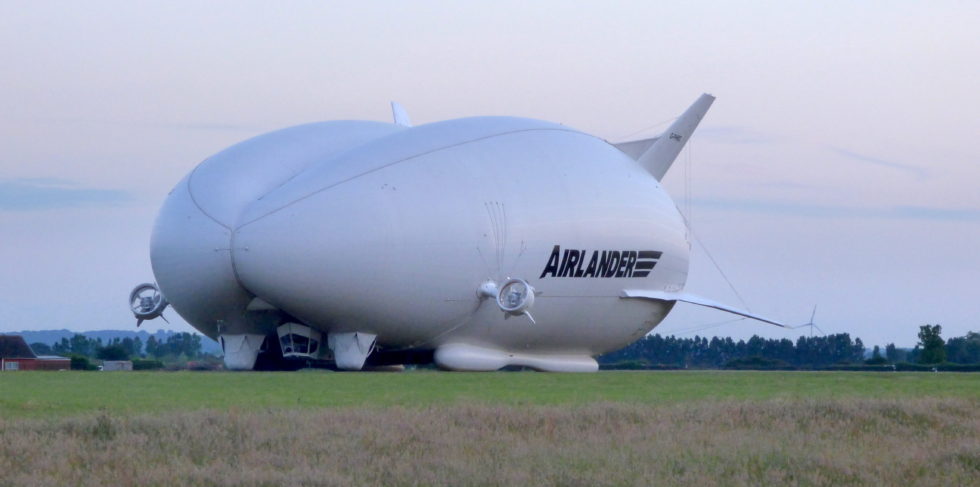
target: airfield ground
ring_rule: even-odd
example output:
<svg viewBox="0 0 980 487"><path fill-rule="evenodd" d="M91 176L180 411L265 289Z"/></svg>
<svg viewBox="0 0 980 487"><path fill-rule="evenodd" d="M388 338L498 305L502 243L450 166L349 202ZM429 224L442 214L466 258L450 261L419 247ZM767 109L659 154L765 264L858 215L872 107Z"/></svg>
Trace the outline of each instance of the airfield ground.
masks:
<svg viewBox="0 0 980 487"><path fill-rule="evenodd" d="M977 485L980 478L980 373L743 372L667 371L584 374L505 373L476 374L423 372L391 373L129 373L35 372L0 373L0 486L15 485L758 485Z"/></svg>

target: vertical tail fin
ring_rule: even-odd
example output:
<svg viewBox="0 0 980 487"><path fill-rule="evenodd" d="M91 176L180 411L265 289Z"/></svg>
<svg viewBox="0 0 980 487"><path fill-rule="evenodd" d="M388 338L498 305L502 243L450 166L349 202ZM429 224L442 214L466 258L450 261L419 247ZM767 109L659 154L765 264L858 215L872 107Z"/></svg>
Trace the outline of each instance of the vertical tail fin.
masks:
<svg viewBox="0 0 980 487"><path fill-rule="evenodd" d="M406 110L404 108L400 103L391 100L391 105L393 116L393 121L396 125L400 125L406 127L412 127L412 124Z"/></svg>
<svg viewBox="0 0 980 487"><path fill-rule="evenodd" d="M715 98L708 94L702 94L639 158L638 162L654 176L658 181L662 179L710 107Z"/></svg>

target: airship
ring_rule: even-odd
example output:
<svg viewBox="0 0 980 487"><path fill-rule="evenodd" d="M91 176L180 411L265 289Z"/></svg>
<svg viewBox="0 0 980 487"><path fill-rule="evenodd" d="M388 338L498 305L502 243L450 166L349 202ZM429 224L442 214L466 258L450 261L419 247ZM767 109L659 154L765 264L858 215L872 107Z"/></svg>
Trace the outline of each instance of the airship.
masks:
<svg viewBox="0 0 980 487"><path fill-rule="evenodd" d="M221 344L227 369L288 368L315 363L345 371L400 364L433 364L447 370L490 371L510 367L562 372L596 372L598 355L617 350L651 332L679 301L709 307L780 326L779 322L684 291L692 246L686 223L660 182L715 99L704 93L658 137L615 144L560 124L517 117L471 117L413 126L404 108L392 102L393 122L331 121L294 126L248 139L205 159L171 190L158 214L149 244L154 283L140 284L130 294L130 307L139 322L161 316L168 305L197 330Z"/></svg>

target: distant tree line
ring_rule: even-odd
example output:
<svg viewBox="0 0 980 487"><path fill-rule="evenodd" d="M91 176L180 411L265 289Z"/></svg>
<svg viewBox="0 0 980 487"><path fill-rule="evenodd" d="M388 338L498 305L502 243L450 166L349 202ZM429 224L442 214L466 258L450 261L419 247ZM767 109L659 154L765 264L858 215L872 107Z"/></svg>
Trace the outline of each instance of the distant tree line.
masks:
<svg viewBox="0 0 980 487"><path fill-rule="evenodd" d="M755 368L818 369L844 364L877 365L906 363L933 364L949 363L958 364L980 364L980 333L974 332L944 341L941 337L941 327L937 325L922 325L918 333L919 342L913 350L898 349L894 344L888 344L883 355L879 347L875 346L869 359L865 357L865 347L860 338L852 338L847 333L810 337L803 336L794 341L787 339L768 339L757 336L737 341L727 337L699 337L687 338L671 336L650 335L620 350L599 357L600 364L614 368L645 368L656 367L679 368Z"/></svg>
<svg viewBox="0 0 980 487"><path fill-rule="evenodd" d="M201 358L202 340L201 335L184 332L171 335L164 341L159 341L153 336L149 337L145 347L147 355L159 358L174 357L183 356L189 359Z"/></svg>
<svg viewBox="0 0 980 487"><path fill-rule="evenodd" d="M970 332L963 336L943 340L940 325L922 325L919 330L917 345L912 350L897 348L894 343L886 344L883 355L879 346L874 347L870 358L865 359L865 347L860 338L852 339L848 333L811 337L802 336L795 341L787 339L766 339L758 336L736 341L728 337L701 337L685 338L673 336L649 335L620 350L598 357L603 367L622 368L779 368L816 369L845 364L882 365L910 363L925 364L980 364L980 332ZM50 345L32 342L31 346L38 355L61 355L73 358L73 368L91 368L89 359L111 360L146 359L159 364L183 364L195 360L212 360L216 358L202 353L202 336L185 332L169 335L164 341L151 336L144 342L139 338L115 338L107 343L78 334ZM139 366L156 366L148 362Z"/></svg>
<svg viewBox="0 0 980 487"><path fill-rule="evenodd" d="M842 362L862 361L865 348L860 339L852 340L848 333L814 337L800 337L795 343L788 339L770 339L754 336L747 340L736 341L729 337L702 337L684 338L672 336L650 335L620 350L600 357L601 364L627 363L699 368L720 368L737 364L740 359L760 358L776 368L788 366L800 368L815 368Z"/></svg>
<svg viewBox="0 0 980 487"><path fill-rule="evenodd" d="M138 337L115 338L105 343L100 339L89 338L80 334L76 334L70 338L64 338L52 345L41 343L32 343L31 347L37 355L59 355L72 357L72 369L93 369L89 359L110 360L134 360L134 368L151 368L162 367L164 363L184 363L190 360L199 360L207 357L202 352L202 339L200 335L184 332L170 335L163 341L151 335L145 343Z"/></svg>
<svg viewBox="0 0 980 487"><path fill-rule="evenodd" d="M915 348L909 350L899 349L893 344L886 345L884 357L876 358L880 354L876 353L872 359L877 363L900 363L904 362L926 364L950 363L957 364L980 364L980 333L972 331L961 337L955 337L944 341L941 336L941 325L927 325L920 326L918 336L919 340Z"/></svg>

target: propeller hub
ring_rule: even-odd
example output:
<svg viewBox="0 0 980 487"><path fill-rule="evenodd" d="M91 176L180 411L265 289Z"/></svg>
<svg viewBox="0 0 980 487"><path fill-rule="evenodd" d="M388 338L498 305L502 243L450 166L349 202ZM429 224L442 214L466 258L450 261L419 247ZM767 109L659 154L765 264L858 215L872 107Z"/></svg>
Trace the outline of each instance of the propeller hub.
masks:
<svg viewBox="0 0 980 487"><path fill-rule="evenodd" d="M498 306L507 316L515 316L526 315L533 323L534 319L530 316L529 309L533 306L535 297L535 290L528 282L522 279L510 279L503 284L499 289L496 300Z"/></svg>

